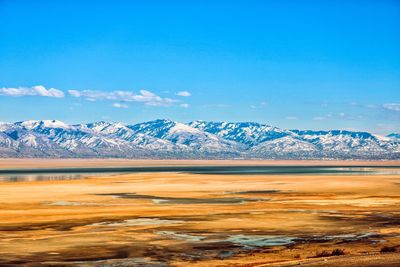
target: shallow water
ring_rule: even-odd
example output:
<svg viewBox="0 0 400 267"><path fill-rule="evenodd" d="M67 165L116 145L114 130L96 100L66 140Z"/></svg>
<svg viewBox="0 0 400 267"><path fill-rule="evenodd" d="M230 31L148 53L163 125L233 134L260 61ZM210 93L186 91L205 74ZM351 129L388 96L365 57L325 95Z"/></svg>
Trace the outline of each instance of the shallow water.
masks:
<svg viewBox="0 0 400 267"><path fill-rule="evenodd" d="M142 226L163 225L173 225L180 224L184 223L184 221L178 220L169 220L154 218L140 218L138 219L131 219L125 220L118 222L103 222L91 224L90 226L101 226L112 227L133 226Z"/></svg>
<svg viewBox="0 0 400 267"><path fill-rule="evenodd" d="M175 239L183 240L191 242L199 242L206 238L205 237L197 235L191 235L182 233L178 233L173 231L157 231L159 232L155 232L159 235L167 236L167 237Z"/></svg>
<svg viewBox="0 0 400 267"><path fill-rule="evenodd" d="M19 173L2 173L0 170L0 182L18 182L41 181L48 181L71 180L78 180L87 178L95 176L108 176L116 174L116 173L86 173L72 172L50 173L37 173L33 172Z"/></svg>
<svg viewBox="0 0 400 267"><path fill-rule="evenodd" d="M268 201L269 199L244 198L227 198L229 197L221 198L198 198L176 197L164 197L149 195L145 195L133 193L110 193L106 194L97 194L100 195L109 196L117 198L132 199L138 199L151 200L155 204L240 204L248 202L263 201Z"/></svg>
<svg viewBox="0 0 400 267"><path fill-rule="evenodd" d="M107 176L116 174L131 173L166 172L177 172L199 174L252 175L261 175L265 174L284 175L290 174L303 175L321 174L354 175L395 175L400 174L400 167L396 166L384 167L380 166L362 167L352 167L338 166L336 167L328 166L238 166L169 166L165 167L135 167L91 168L62 168L22 169L4 169L0 170L0 181L14 182L25 181L38 181L63 180L82 179L93 176Z"/></svg>
<svg viewBox="0 0 400 267"><path fill-rule="evenodd" d="M245 235L241 234L239 235L233 235L226 239L226 241L237 244L250 247L259 247L276 246L280 246L292 244L296 238L292 237L282 236L275 236Z"/></svg>

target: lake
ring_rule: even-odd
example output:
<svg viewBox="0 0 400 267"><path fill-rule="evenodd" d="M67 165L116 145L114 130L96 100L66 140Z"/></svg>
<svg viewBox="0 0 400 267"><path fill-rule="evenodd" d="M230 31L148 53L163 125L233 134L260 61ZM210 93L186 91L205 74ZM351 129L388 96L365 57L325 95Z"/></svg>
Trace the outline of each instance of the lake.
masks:
<svg viewBox="0 0 400 267"><path fill-rule="evenodd" d="M400 174L400 167L396 166L334 166L277 166L153 166L149 167L115 167L93 168L48 168L26 169L4 169L0 170L0 181L7 182L36 181L65 180L83 179L95 176L109 176L118 174L137 173L147 173L151 172L164 173L171 173L175 172L197 174L252 175L286 175L290 174L299 175L327 174L332 175L336 174L341 175L345 174L350 175L386 175Z"/></svg>

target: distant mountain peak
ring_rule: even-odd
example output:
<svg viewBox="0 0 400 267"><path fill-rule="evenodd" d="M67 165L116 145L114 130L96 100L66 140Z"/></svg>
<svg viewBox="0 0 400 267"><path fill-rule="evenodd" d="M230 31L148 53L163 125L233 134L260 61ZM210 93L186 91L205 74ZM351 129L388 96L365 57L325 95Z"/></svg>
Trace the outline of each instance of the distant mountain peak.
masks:
<svg viewBox="0 0 400 267"><path fill-rule="evenodd" d="M32 120L13 123L6 123L0 124L0 157L113 157L136 158L250 158L313 159L323 158L342 159L400 159L400 141L399 134L391 134L385 137L365 132L358 132L343 130L320 131L316 130L287 130L265 124L253 122L209 122L202 120L193 121L189 123L182 123L167 119L156 120L129 125L118 122L99 121L93 123L70 125L57 120Z"/></svg>
<svg viewBox="0 0 400 267"><path fill-rule="evenodd" d="M400 133L392 133L386 136L386 137L390 139L399 140L400 142Z"/></svg>
<svg viewBox="0 0 400 267"><path fill-rule="evenodd" d="M26 121L22 121L17 123L27 129L31 129L39 127L48 128L56 128L65 129L70 128L70 126L61 121L57 120L28 120Z"/></svg>

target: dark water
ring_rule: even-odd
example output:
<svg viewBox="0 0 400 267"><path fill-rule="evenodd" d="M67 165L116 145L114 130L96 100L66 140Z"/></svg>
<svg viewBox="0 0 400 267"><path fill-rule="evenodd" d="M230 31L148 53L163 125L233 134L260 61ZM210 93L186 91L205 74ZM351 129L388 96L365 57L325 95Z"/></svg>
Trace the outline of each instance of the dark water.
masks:
<svg viewBox="0 0 400 267"><path fill-rule="evenodd" d="M95 168L76 168L18 169L0 170L0 181L18 182L19 181L39 181L83 179L92 176L108 176L118 174L131 173L166 172L179 172L197 174L220 174L243 175L260 175L264 174L285 175L291 174L295 175L330 174L346 175L357 174L369 175L400 174L400 166L394 166L387 167L377 166L354 166L350 167L346 166L256 166L173 166L153 167L117 167Z"/></svg>

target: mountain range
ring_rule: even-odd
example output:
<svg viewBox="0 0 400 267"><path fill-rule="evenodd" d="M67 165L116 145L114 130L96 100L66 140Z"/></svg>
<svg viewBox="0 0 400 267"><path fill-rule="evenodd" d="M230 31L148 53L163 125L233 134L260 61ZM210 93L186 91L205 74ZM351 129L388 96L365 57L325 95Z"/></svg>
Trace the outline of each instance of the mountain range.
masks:
<svg viewBox="0 0 400 267"><path fill-rule="evenodd" d="M288 130L268 125L251 122L217 122L195 121L188 123L182 123L165 119L160 119L131 125L103 121L85 124L70 125L57 120L33 120L10 123L0 123L0 157L11 157L78 158L113 157L123 158L192 159L237 159L241 158L252 159L400 159L400 135L395 133L384 137L366 132L361 132L341 130L319 131L315 130Z"/></svg>

